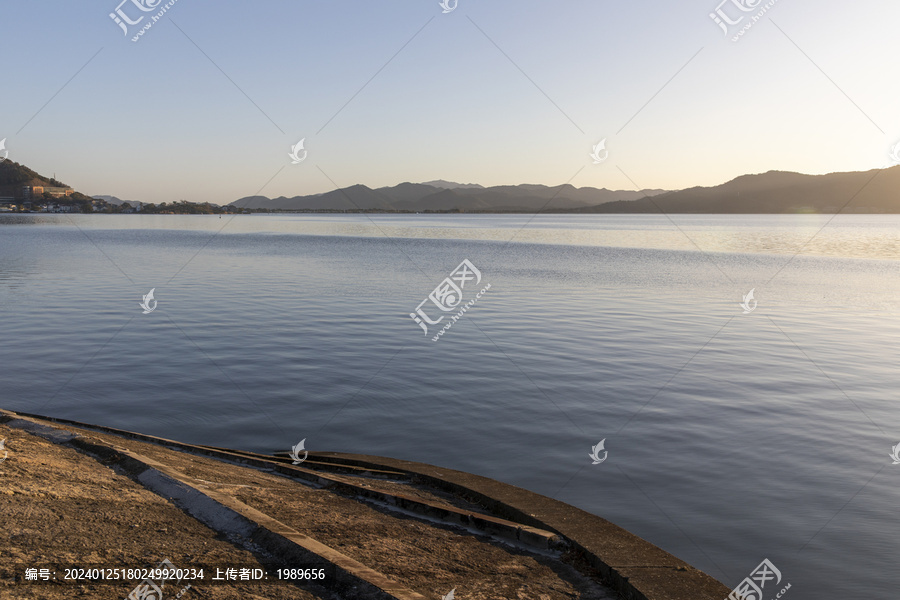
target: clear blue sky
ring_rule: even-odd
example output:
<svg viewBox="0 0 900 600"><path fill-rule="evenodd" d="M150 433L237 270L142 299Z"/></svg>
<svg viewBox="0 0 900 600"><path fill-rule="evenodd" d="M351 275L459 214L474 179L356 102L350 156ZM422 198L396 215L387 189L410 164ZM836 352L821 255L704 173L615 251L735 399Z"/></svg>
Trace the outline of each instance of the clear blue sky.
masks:
<svg viewBox="0 0 900 600"><path fill-rule="evenodd" d="M181 199L222 203L258 193L272 197L322 192L360 182L372 187L439 178L486 185L536 183L631 189L715 185L739 175L776 169L815 173L888 167L888 150L900 137L900 80L896 26L900 19L900 3L891 1L780 0L735 44L708 17L720 0L643 1L573 0L564 2L459 0L456 10L444 15L437 0L360 2L277 0L262 2L179 0L136 44L108 17L120 0L7 0L0 5L0 38L3 44L0 132L13 159L89 193L153 202ZM595 166L588 155L592 145L607 137L608 161ZM309 158L293 166L287 152L303 137ZM143 13L129 0L121 8L133 20ZM731 15L743 14L729 1L722 9Z"/></svg>

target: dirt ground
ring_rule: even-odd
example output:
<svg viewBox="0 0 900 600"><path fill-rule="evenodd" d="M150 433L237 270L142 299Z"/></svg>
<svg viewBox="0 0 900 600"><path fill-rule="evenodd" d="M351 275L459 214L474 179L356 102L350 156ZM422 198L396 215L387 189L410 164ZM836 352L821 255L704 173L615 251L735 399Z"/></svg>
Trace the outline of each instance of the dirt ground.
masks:
<svg viewBox="0 0 900 600"><path fill-rule="evenodd" d="M140 581L105 584L42 583L29 585L22 582L25 568L57 565L61 567L83 565L157 566L165 558L181 569L196 564L259 566L257 557L211 530L167 501L127 478L74 450L56 445L23 431L0 424L0 439L6 439L7 458L0 465L0 505L3 513L0 538L0 598L14 600L124 599ZM183 595L183 599L236 600L289 599L312 600L318 596L286 583L194 587ZM181 591L170 583L165 589L167 600Z"/></svg>

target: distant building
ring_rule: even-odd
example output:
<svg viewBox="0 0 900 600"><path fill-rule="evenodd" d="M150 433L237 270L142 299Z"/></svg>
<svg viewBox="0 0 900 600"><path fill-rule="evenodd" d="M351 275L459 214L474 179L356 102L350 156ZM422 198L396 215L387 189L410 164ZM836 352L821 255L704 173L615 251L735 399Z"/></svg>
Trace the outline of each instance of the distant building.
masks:
<svg viewBox="0 0 900 600"><path fill-rule="evenodd" d="M43 212L60 213L67 212L78 212L77 206L73 205L48 204L43 207Z"/></svg>
<svg viewBox="0 0 900 600"><path fill-rule="evenodd" d="M24 198L31 198L36 196L40 196L46 193L50 194L55 197L66 197L74 193L74 189L66 187L34 186L28 186L22 187L22 194Z"/></svg>

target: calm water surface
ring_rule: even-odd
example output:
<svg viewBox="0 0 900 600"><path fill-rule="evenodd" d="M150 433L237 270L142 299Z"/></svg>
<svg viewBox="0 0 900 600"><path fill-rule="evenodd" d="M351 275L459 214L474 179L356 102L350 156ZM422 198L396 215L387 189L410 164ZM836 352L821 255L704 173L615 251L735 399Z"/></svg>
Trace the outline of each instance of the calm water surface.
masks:
<svg viewBox="0 0 900 600"><path fill-rule="evenodd" d="M900 218L893 216L575 216L426 215L186 216L0 215L0 360L4 407L109 425L194 442L266 452L285 450L305 437L307 448L393 456L474 472L546 494L607 518L675 554L733 587L768 557L792 585L789 598L895 598L900 581L896 560L900 528L900 466L891 465L890 448L900 442L900 406L897 399L900 326ZM408 315L466 257L480 269L491 290L436 343ZM587 454L603 438L609 459L594 466ZM137 304L154 287L158 309L145 316ZM738 303L754 287L757 310L745 315Z"/></svg>

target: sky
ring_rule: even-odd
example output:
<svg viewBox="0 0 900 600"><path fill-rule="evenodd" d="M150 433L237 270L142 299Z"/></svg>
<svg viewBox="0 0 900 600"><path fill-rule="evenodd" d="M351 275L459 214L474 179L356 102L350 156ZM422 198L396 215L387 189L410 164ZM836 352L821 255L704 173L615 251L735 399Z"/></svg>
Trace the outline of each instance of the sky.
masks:
<svg viewBox="0 0 900 600"><path fill-rule="evenodd" d="M897 68L896 22L900 21L900 3L891 1L709 0L650 1L572 0L563 2L447 0L446 14L438 0L362 2L314 0L271 0L260 4L228 0L177 0L134 43L133 38L170 0L4 0L0 6L3 92L0 96L0 134L12 159L85 192L147 202L186 201L224 204L249 195L290 196L325 192L357 183L375 187L440 179L490 186L525 183L635 189L718 185L742 174L781 170L816 174L888 167L891 149L900 139L900 72ZM709 16L718 9L731 20L744 19L724 32ZM306 159L295 165L288 153L302 138ZM589 153L602 139L609 154L597 165ZM127 33L109 17L118 10L137 25L126 25ZM731 39L747 23L753 23L736 42Z"/></svg>

